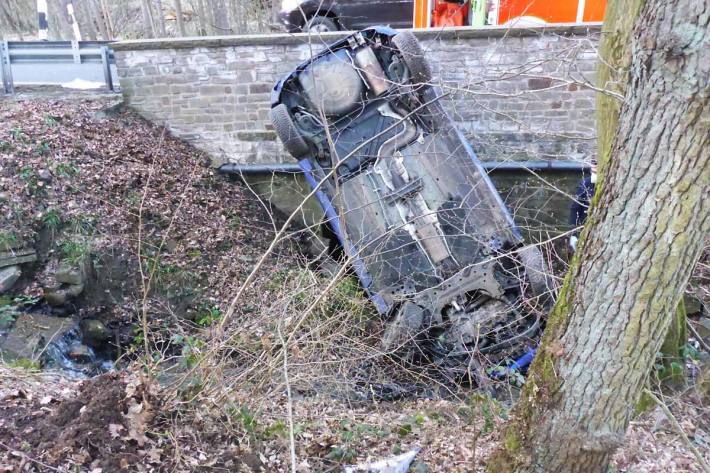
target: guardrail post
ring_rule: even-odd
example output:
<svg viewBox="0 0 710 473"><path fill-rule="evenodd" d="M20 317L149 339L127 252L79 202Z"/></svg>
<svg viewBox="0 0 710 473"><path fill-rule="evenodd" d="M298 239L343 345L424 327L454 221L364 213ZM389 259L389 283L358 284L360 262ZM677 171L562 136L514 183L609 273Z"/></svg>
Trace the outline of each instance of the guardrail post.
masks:
<svg viewBox="0 0 710 473"><path fill-rule="evenodd" d="M109 50L108 46L103 45L100 49L102 63L105 81L106 86L109 92L114 90L112 77L110 63L110 59Z"/></svg>
<svg viewBox="0 0 710 473"><path fill-rule="evenodd" d="M9 50L8 41L0 41L0 75L2 76L3 88L4 94L12 94L14 91L14 87Z"/></svg>
<svg viewBox="0 0 710 473"><path fill-rule="evenodd" d="M80 46L79 41L73 40L71 42L72 53L74 61L75 64L79 64L83 61L81 59Z"/></svg>

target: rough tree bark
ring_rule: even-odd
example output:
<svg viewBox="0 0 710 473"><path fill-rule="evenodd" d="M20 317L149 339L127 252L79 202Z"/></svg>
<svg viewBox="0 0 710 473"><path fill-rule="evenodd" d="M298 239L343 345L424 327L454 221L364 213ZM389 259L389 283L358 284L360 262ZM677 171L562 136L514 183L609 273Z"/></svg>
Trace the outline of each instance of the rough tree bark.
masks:
<svg viewBox="0 0 710 473"><path fill-rule="evenodd" d="M203 36L207 35L207 31L206 26L207 22L205 10L205 5L203 0L197 0L197 9L198 23L199 27L198 34L199 36Z"/></svg>
<svg viewBox="0 0 710 473"><path fill-rule="evenodd" d="M152 14L148 0L141 0L141 9L144 26L146 37L155 37L155 26L153 22Z"/></svg>
<svg viewBox="0 0 710 473"><path fill-rule="evenodd" d="M625 97L628 84L628 74L631 61L631 35L642 4L642 0L618 0L607 5L605 29L599 49L600 60L597 73L599 88L613 92ZM664 380L679 383L684 381L683 359L682 348L688 339L685 326L687 317L682 298L660 350L663 358ZM622 101L610 94L598 94L596 106L597 116L598 154L601 162L607 162L612 149L612 141L618 128ZM643 395L638 407L639 412L655 404ZM681 367L680 373L675 367Z"/></svg>
<svg viewBox="0 0 710 473"><path fill-rule="evenodd" d="M176 19L178 36L183 37L185 36L185 28L182 10L181 0L174 0L175 13Z"/></svg>
<svg viewBox="0 0 710 473"><path fill-rule="evenodd" d="M710 232L710 108L707 101L710 82L710 2L703 0L646 0L640 10L632 34L632 57L628 74L628 88L608 160L602 156L596 194L589 218L554 309L549 318L543 340L511 422L505 429L503 447L490 458L489 472L521 471L605 473L614 452L622 441L632 413L675 312L692 269ZM615 24L604 28L613 32Z"/></svg>
<svg viewBox="0 0 710 473"><path fill-rule="evenodd" d="M155 16L157 19L156 24L157 22L158 30L160 37L167 37L166 31L166 27L165 16L163 8L162 1L160 0L156 0L155 7Z"/></svg>

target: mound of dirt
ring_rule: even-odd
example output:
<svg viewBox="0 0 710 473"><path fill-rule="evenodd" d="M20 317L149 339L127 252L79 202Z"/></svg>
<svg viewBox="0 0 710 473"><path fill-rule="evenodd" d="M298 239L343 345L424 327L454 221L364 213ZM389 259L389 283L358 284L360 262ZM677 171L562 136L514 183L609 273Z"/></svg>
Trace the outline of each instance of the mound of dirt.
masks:
<svg viewBox="0 0 710 473"><path fill-rule="evenodd" d="M39 465L44 462L54 465L79 465L92 469L99 468L103 471L117 471L139 463L146 463L146 430L153 417L155 395L150 384L137 375L124 373L108 373L72 386L65 379L60 383L65 391L64 395L50 390L38 398L37 386L6 393L0 406L0 440L16 460ZM41 462L35 455L41 455ZM71 393L71 388L79 389Z"/></svg>

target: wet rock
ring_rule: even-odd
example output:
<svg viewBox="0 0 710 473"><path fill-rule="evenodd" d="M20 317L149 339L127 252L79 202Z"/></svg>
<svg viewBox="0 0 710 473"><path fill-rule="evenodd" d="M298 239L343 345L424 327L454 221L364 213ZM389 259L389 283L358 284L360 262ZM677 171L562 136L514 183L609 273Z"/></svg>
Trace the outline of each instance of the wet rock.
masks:
<svg viewBox="0 0 710 473"><path fill-rule="evenodd" d="M55 273L55 279L59 284L55 286L45 287L44 292L45 299L50 306L59 307L65 304L71 299L80 295L85 290L86 274L84 268L72 266L65 263L62 263Z"/></svg>
<svg viewBox="0 0 710 473"><path fill-rule="evenodd" d="M0 352L5 360L29 359L36 360L47 344L54 340L62 339L72 327L72 322L66 319L37 314L19 314L11 330L4 337L0 338Z"/></svg>
<svg viewBox="0 0 710 473"><path fill-rule="evenodd" d="M91 362L93 358L93 354L90 348L83 344L79 343L75 343L71 345L71 346L67 354L68 357L75 362L82 363L86 363Z"/></svg>
<svg viewBox="0 0 710 473"><path fill-rule="evenodd" d="M97 347L101 346L106 342L111 339L111 332L101 321L93 319L85 319L81 321L80 326L82 333L82 339L84 343L90 346Z"/></svg>
<svg viewBox="0 0 710 473"><path fill-rule="evenodd" d="M172 239L167 239L165 242L165 247L166 251L173 253L177 248L179 244L176 240Z"/></svg>
<svg viewBox="0 0 710 473"><path fill-rule="evenodd" d="M83 285L86 279L84 271L81 268L73 267L67 264L62 264L57 270L55 274L55 278L57 282L64 283L71 285Z"/></svg>
<svg viewBox="0 0 710 473"><path fill-rule="evenodd" d="M52 179L52 175L50 171L46 169L39 169L37 173L38 180L49 183Z"/></svg>
<svg viewBox="0 0 710 473"><path fill-rule="evenodd" d="M18 265L24 263L33 262L37 260L36 250L28 248L20 248L20 244L14 243L1 242L0 245L0 268L8 266Z"/></svg>
<svg viewBox="0 0 710 473"><path fill-rule="evenodd" d="M43 290L44 299L50 306L54 307L58 307L62 306L66 303L68 299L68 295L66 291L57 285L56 287L45 287Z"/></svg>
<svg viewBox="0 0 710 473"><path fill-rule="evenodd" d="M82 293L84 289L84 284L73 284L65 287L64 289L69 297L76 297Z"/></svg>
<svg viewBox="0 0 710 473"><path fill-rule="evenodd" d="M0 295L10 290L20 277L22 273L19 266L14 265L9 267L0 268Z"/></svg>

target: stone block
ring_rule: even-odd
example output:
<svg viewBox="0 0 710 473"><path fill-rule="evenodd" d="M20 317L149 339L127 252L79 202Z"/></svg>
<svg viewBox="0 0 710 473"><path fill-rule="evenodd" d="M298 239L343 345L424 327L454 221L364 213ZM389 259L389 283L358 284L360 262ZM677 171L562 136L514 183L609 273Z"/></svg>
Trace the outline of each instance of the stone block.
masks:
<svg viewBox="0 0 710 473"><path fill-rule="evenodd" d="M20 267L15 265L16 266L8 266L0 269L0 294L3 294L9 291L18 280L22 274Z"/></svg>

